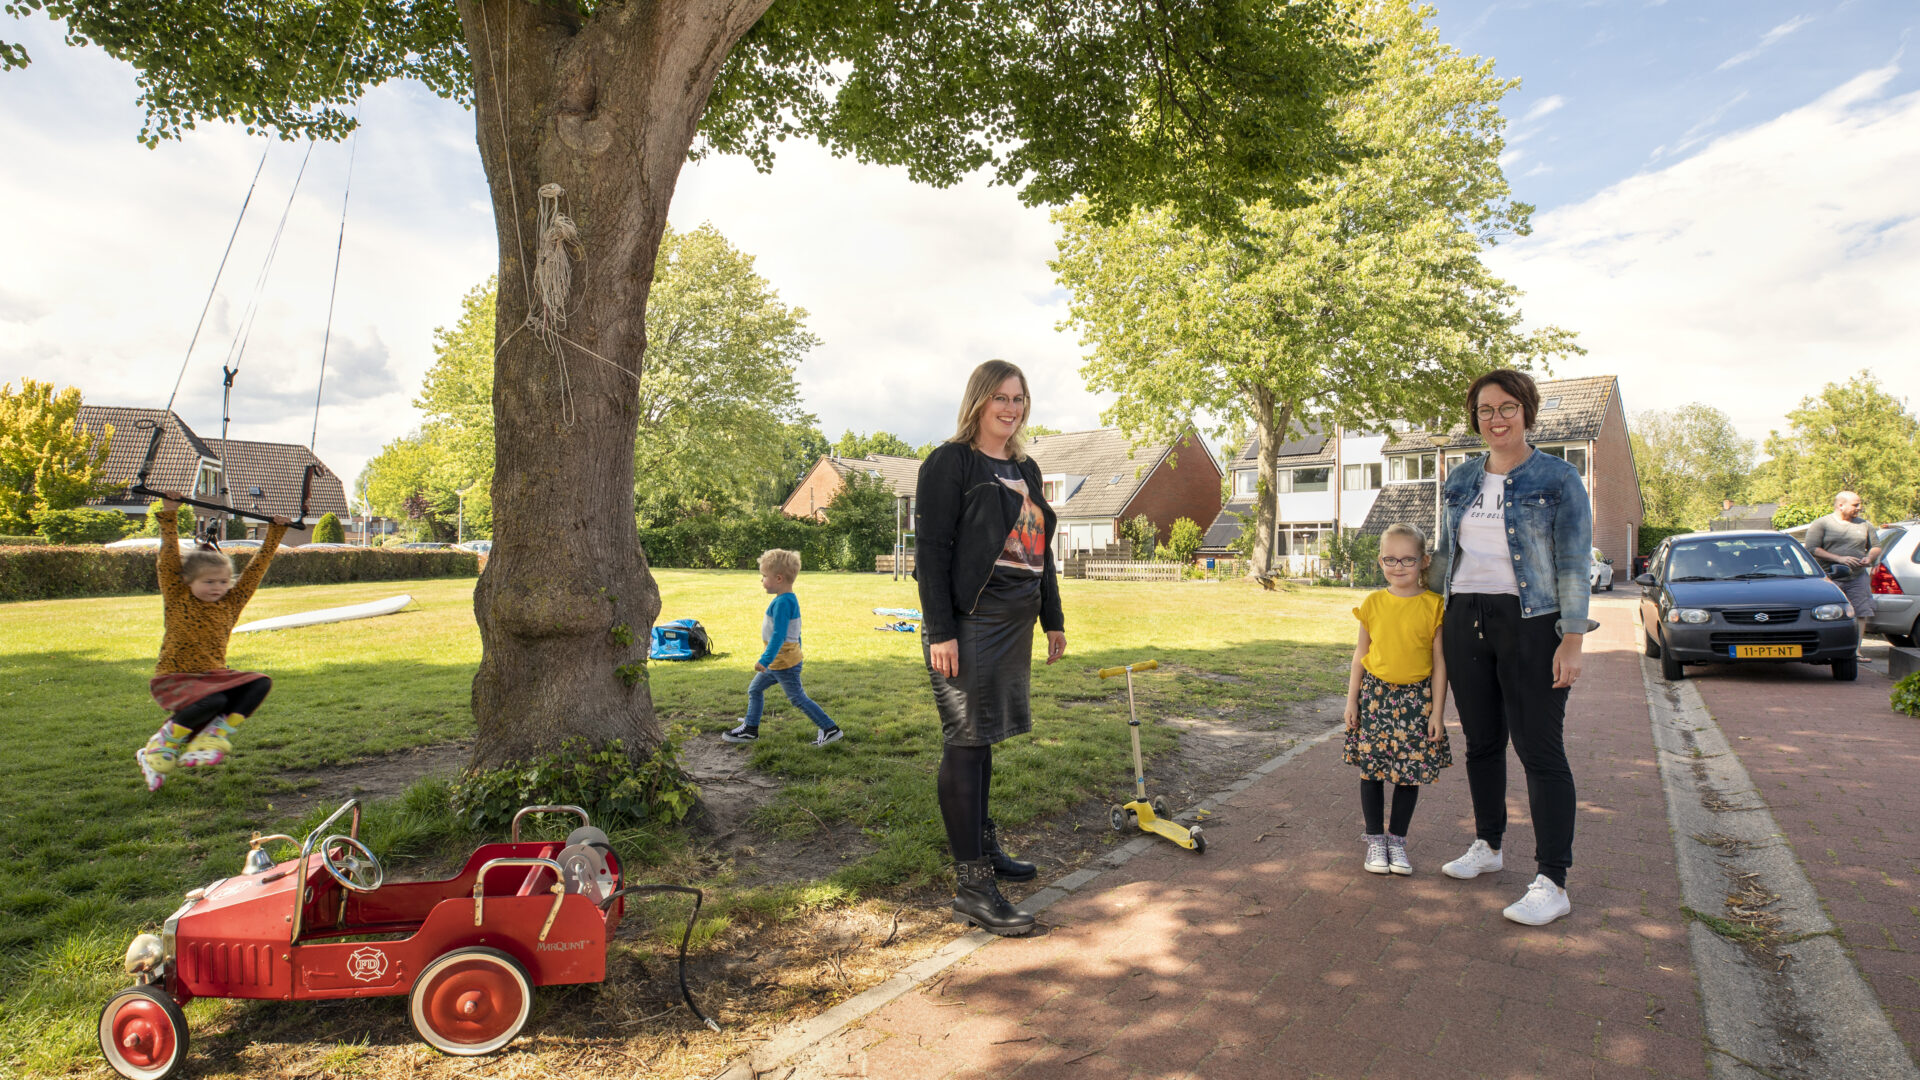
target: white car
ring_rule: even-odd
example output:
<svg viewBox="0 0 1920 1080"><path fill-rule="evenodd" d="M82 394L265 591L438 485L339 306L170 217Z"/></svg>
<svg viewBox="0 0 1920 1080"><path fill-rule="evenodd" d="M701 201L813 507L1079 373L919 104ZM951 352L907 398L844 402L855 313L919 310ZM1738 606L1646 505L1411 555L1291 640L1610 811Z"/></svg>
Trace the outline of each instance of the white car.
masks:
<svg viewBox="0 0 1920 1080"><path fill-rule="evenodd" d="M157 551L162 540L158 537L131 537L104 544L104 550L138 550Z"/></svg>
<svg viewBox="0 0 1920 1080"><path fill-rule="evenodd" d="M454 545L457 549L478 554L490 554L492 542L489 538L480 540L467 541Z"/></svg>
<svg viewBox="0 0 1920 1080"><path fill-rule="evenodd" d="M1611 559L1606 558L1599 549L1595 548L1590 550L1590 564L1589 569L1590 591L1613 591L1613 568Z"/></svg>

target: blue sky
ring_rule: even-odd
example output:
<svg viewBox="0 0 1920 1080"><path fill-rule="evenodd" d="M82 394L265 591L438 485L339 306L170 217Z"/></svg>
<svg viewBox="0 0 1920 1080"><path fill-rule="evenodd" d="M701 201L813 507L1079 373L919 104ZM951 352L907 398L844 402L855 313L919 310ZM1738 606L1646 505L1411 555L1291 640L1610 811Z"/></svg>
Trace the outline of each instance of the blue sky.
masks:
<svg viewBox="0 0 1920 1080"><path fill-rule="evenodd" d="M1524 82L1508 99L1508 173L1519 197L1536 204L1535 235L1499 247L1489 261L1525 291L1528 318L1578 330L1589 354L1558 366L1561 375L1619 374L1630 411L1709 400L1757 438L1821 383L1870 367L1898 394L1920 398L1920 184L1920 65L1904 54L1920 9L1909 0L1814 4L1637 2L1446 3L1436 17L1444 39ZM771 176L723 158L685 168L671 215L679 228L710 221L746 252L824 341L798 372L805 401L827 430L888 428L917 441L945 435L964 372L991 355L1022 363L1035 383L1038 419L1066 428L1096 426L1105 401L1080 385L1082 354L1049 269L1055 236L1046 214L978 181L939 191L802 146L789 146ZM27 376L80 385L90 401L144 406L164 403L262 144L238 131L207 128L151 151L133 142L140 123L132 71L92 50L67 49L47 20L6 21L0 36L28 44L35 65L0 77L0 196L9 205L0 273L0 382ZM381 88L365 101L319 452L349 477L373 451L419 422L409 402L432 357L432 329L456 318L459 296L492 271L495 243L469 115L410 84ZM265 292L237 392L234 437L306 441L348 148L316 148ZM219 376L301 151L276 144L183 388L179 408L202 431L217 432Z"/></svg>

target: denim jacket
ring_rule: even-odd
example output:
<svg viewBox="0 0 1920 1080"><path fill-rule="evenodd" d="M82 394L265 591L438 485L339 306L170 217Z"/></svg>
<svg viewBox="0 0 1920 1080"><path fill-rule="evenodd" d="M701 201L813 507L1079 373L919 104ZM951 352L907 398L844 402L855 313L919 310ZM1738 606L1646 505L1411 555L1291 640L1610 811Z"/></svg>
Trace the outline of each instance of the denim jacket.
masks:
<svg viewBox="0 0 1920 1080"><path fill-rule="evenodd" d="M1523 617L1535 617L1557 612L1556 630L1560 635L1589 632L1600 625L1588 617L1592 526L1590 500L1577 470L1561 459L1535 451L1507 474L1505 503L1509 547L1515 566ZM1442 576L1442 594L1451 598L1453 574L1458 562L1458 529L1466 510L1481 489L1485 474L1485 457L1473 457L1454 467L1444 486L1445 509L1436 546L1435 570Z"/></svg>

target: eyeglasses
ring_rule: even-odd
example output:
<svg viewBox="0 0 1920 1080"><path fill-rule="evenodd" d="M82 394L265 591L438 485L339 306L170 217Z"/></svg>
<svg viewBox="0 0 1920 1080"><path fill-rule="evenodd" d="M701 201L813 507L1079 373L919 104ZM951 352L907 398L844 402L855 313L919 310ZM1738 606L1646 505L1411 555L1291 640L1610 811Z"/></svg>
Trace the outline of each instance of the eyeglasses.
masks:
<svg viewBox="0 0 1920 1080"><path fill-rule="evenodd" d="M1509 401L1496 408L1491 406L1481 406L1476 411L1476 415L1482 421L1492 420L1496 414L1503 419L1510 419L1522 411L1522 403Z"/></svg>
<svg viewBox="0 0 1920 1080"><path fill-rule="evenodd" d="M1379 561L1383 566L1394 568L1416 568L1422 560L1421 557L1406 557L1380 556Z"/></svg>

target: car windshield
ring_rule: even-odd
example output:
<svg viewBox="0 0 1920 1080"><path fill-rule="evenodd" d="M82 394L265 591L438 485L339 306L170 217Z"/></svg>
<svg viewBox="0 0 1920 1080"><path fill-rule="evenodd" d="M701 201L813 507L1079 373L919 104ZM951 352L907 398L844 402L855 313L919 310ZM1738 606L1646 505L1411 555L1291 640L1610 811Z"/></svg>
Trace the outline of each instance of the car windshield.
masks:
<svg viewBox="0 0 1920 1080"><path fill-rule="evenodd" d="M1819 572L1801 546L1783 535L1705 540L1674 546L1668 580L1678 582L1728 580L1744 580L1775 577L1798 578L1819 576Z"/></svg>

